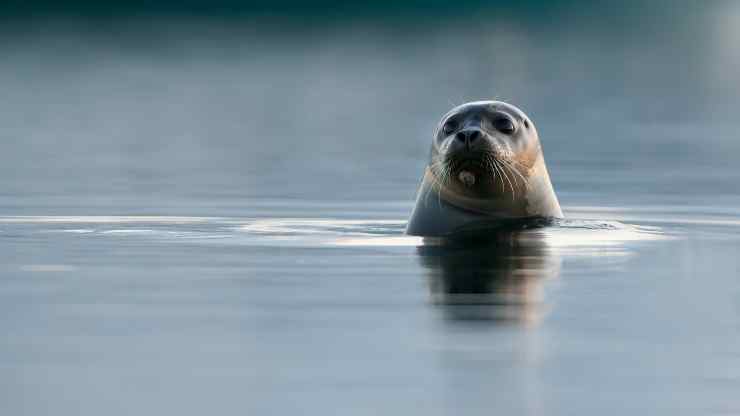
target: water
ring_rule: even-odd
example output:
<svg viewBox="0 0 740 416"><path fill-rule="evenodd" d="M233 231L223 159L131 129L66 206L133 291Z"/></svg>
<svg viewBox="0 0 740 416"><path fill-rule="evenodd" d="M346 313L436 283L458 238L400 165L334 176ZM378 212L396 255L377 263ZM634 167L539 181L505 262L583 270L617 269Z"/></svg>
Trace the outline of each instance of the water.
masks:
<svg viewBox="0 0 740 416"><path fill-rule="evenodd" d="M738 25L740 7L719 3L615 10L608 6L529 8L381 19L376 16L328 19L189 17L8 19L0 30L0 279L0 411L16 415L67 414L475 414L740 414L740 258L740 171L735 160L740 148L735 110L740 103ZM494 96L522 107L538 126L553 182L568 220L557 227L526 231L477 248L428 245L403 233L437 118L455 103Z"/></svg>

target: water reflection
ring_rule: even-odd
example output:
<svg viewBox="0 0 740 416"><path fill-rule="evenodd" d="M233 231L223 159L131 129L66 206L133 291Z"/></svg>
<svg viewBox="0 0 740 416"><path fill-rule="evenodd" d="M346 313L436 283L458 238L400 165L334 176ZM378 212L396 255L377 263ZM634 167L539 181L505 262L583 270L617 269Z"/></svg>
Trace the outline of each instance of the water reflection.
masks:
<svg viewBox="0 0 740 416"><path fill-rule="evenodd" d="M485 241L446 241L442 244L421 246L418 250L420 261L427 273L432 301L441 308L446 318L455 321L492 321L508 323L535 324L539 322L545 310L543 299L543 282L559 275L560 259L556 252L548 248L543 234L537 231L503 233Z"/></svg>

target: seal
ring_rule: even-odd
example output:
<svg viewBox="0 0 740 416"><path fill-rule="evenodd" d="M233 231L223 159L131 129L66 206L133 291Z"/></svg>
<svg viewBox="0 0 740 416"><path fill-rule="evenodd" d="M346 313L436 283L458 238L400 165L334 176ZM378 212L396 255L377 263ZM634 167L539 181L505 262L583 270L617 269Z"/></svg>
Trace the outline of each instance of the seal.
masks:
<svg viewBox="0 0 740 416"><path fill-rule="evenodd" d="M436 129L427 166L417 193L416 202L406 228L408 235L438 237L473 234L508 226L543 225L563 216L560 206L549 177L537 131L533 122L521 110L510 104L498 101L476 101L457 106L443 116Z"/></svg>

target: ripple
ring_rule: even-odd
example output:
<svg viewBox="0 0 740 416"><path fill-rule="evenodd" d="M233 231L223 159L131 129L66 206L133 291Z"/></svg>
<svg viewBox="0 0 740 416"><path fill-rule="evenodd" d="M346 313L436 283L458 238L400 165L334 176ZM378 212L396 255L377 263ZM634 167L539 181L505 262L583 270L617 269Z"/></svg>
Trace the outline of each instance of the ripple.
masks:
<svg viewBox="0 0 740 416"><path fill-rule="evenodd" d="M212 217L134 216L14 216L0 218L0 224L13 227L14 235L22 235L26 233L61 233L80 236L75 238L114 236L118 238L143 238L165 243L189 242L193 243L262 246L305 247L338 246L353 247L412 247L431 244L439 244L439 240L408 236L404 234L406 221L402 219L371 219L297 218L265 218L255 219ZM565 219L550 227L525 230L516 233L517 240L525 244L532 242L544 243L553 248L577 248L583 253L593 250L603 254L605 247L620 247L628 242L649 241L670 238L660 227L628 224L613 220L593 219Z"/></svg>
<svg viewBox="0 0 740 416"><path fill-rule="evenodd" d="M355 220L333 219L287 219L274 218L256 220L235 228L243 232L266 235L341 235L362 235L367 236L396 234L404 232L406 221L402 220Z"/></svg>
<svg viewBox="0 0 740 416"><path fill-rule="evenodd" d="M44 223L67 224L101 224L142 223L175 224L182 224L203 223L213 221L219 219L214 217L198 217L176 216L0 216L0 224L27 224Z"/></svg>

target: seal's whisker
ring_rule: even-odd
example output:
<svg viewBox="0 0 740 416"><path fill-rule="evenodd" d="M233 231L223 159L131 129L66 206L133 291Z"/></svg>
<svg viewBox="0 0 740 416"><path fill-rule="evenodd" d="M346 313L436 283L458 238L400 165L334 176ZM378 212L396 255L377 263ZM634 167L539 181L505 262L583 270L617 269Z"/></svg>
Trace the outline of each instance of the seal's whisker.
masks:
<svg viewBox="0 0 740 416"><path fill-rule="evenodd" d="M506 157L497 157L496 153L488 151L489 152L485 152L485 157L489 158L497 162L502 170L505 168L511 172L516 184L517 182L518 184L517 177L521 179L525 187L529 188L529 183L527 179L516 167L516 164L524 168L525 166L513 159Z"/></svg>
<svg viewBox="0 0 740 416"><path fill-rule="evenodd" d="M526 187L528 188L530 184L529 178L527 177L518 170L520 169L515 169L515 168L512 164L512 167L513 171L521 177ZM519 164L519 165L523 167L523 165Z"/></svg>
<svg viewBox="0 0 740 416"><path fill-rule="evenodd" d="M528 188L529 187L529 183L527 179L509 162L511 161L502 161L502 165L506 167L512 174L513 175L518 175L519 178L521 178L523 185ZM518 176L514 176L515 181L516 180Z"/></svg>
<svg viewBox="0 0 740 416"><path fill-rule="evenodd" d="M426 206L428 202L428 198L430 193L432 189L432 186L429 186L426 191L422 197L422 199L424 206Z"/></svg>
<svg viewBox="0 0 740 416"><path fill-rule="evenodd" d="M495 159L489 155L488 158L491 164L494 168L498 179L501 184L501 192L505 192L505 185L502 173L500 168L497 163Z"/></svg>
<svg viewBox="0 0 740 416"><path fill-rule="evenodd" d="M483 159L485 163L486 167L490 172L496 176L498 175L495 170L492 160L488 154L484 155Z"/></svg>
<svg viewBox="0 0 740 416"><path fill-rule="evenodd" d="M449 174L448 167L444 161L440 160L436 160L429 164L429 167L433 175L436 175L439 182L439 186L446 186L448 179ZM428 203L429 194L434 190L434 186L430 186L423 197L423 202L426 206ZM442 204L439 200L439 190L437 190L438 198L438 204Z"/></svg>
<svg viewBox="0 0 740 416"><path fill-rule="evenodd" d="M505 165L502 162L500 165L502 169L502 173L503 172L506 179L509 184L510 188L512 192L512 201L515 201L516 197L516 194L514 186L511 181L508 174L507 174L505 169L504 168Z"/></svg>
<svg viewBox="0 0 740 416"><path fill-rule="evenodd" d="M448 185L450 178L450 167L446 164L442 166L442 171L440 181L440 186L443 187L449 186ZM441 189L437 191L437 198L438 206L441 207Z"/></svg>
<svg viewBox="0 0 740 416"><path fill-rule="evenodd" d="M522 171L528 171L529 169L527 166L515 160L511 159L507 162L513 167L517 167L516 172L523 176L521 172Z"/></svg>
<svg viewBox="0 0 740 416"><path fill-rule="evenodd" d="M494 171L494 170L488 157L484 156L482 160L482 164L484 169L492 173L493 175Z"/></svg>
<svg viewBox="0 0 740 416"><path fill-rule="evenodd" d="M499 171L500 173L501 182L502 186L502 192L505 192L505 187L506 183L504 182L505 178L508 182L508 180L505 175L505 173L499 162L494 160L495 165Z"/></svg>
<svg viewBox="0 0 740 416"><path fill-rule="evenodd" d="M514 159L508 159L507 162L508 162L514 166L517 166L525 170L529 169L528 168L528 167Z"/></svg>
<svg viewBox="0 0 740 416"><path fill-rule="evenodd" d="M502 193L505 192L505 186L504 177L502 173L502 171L495 159L492 159L493 166L494 166L498 175L497 175L501 184L501 189Z"/></svg>
<svg viewBox="0 0 740 416"><path fill-rule="evenodd" d="M432 190L433 186L429 186L423 198L424 203L425 207L428 203L429 194L433 191Z"/></svg>

